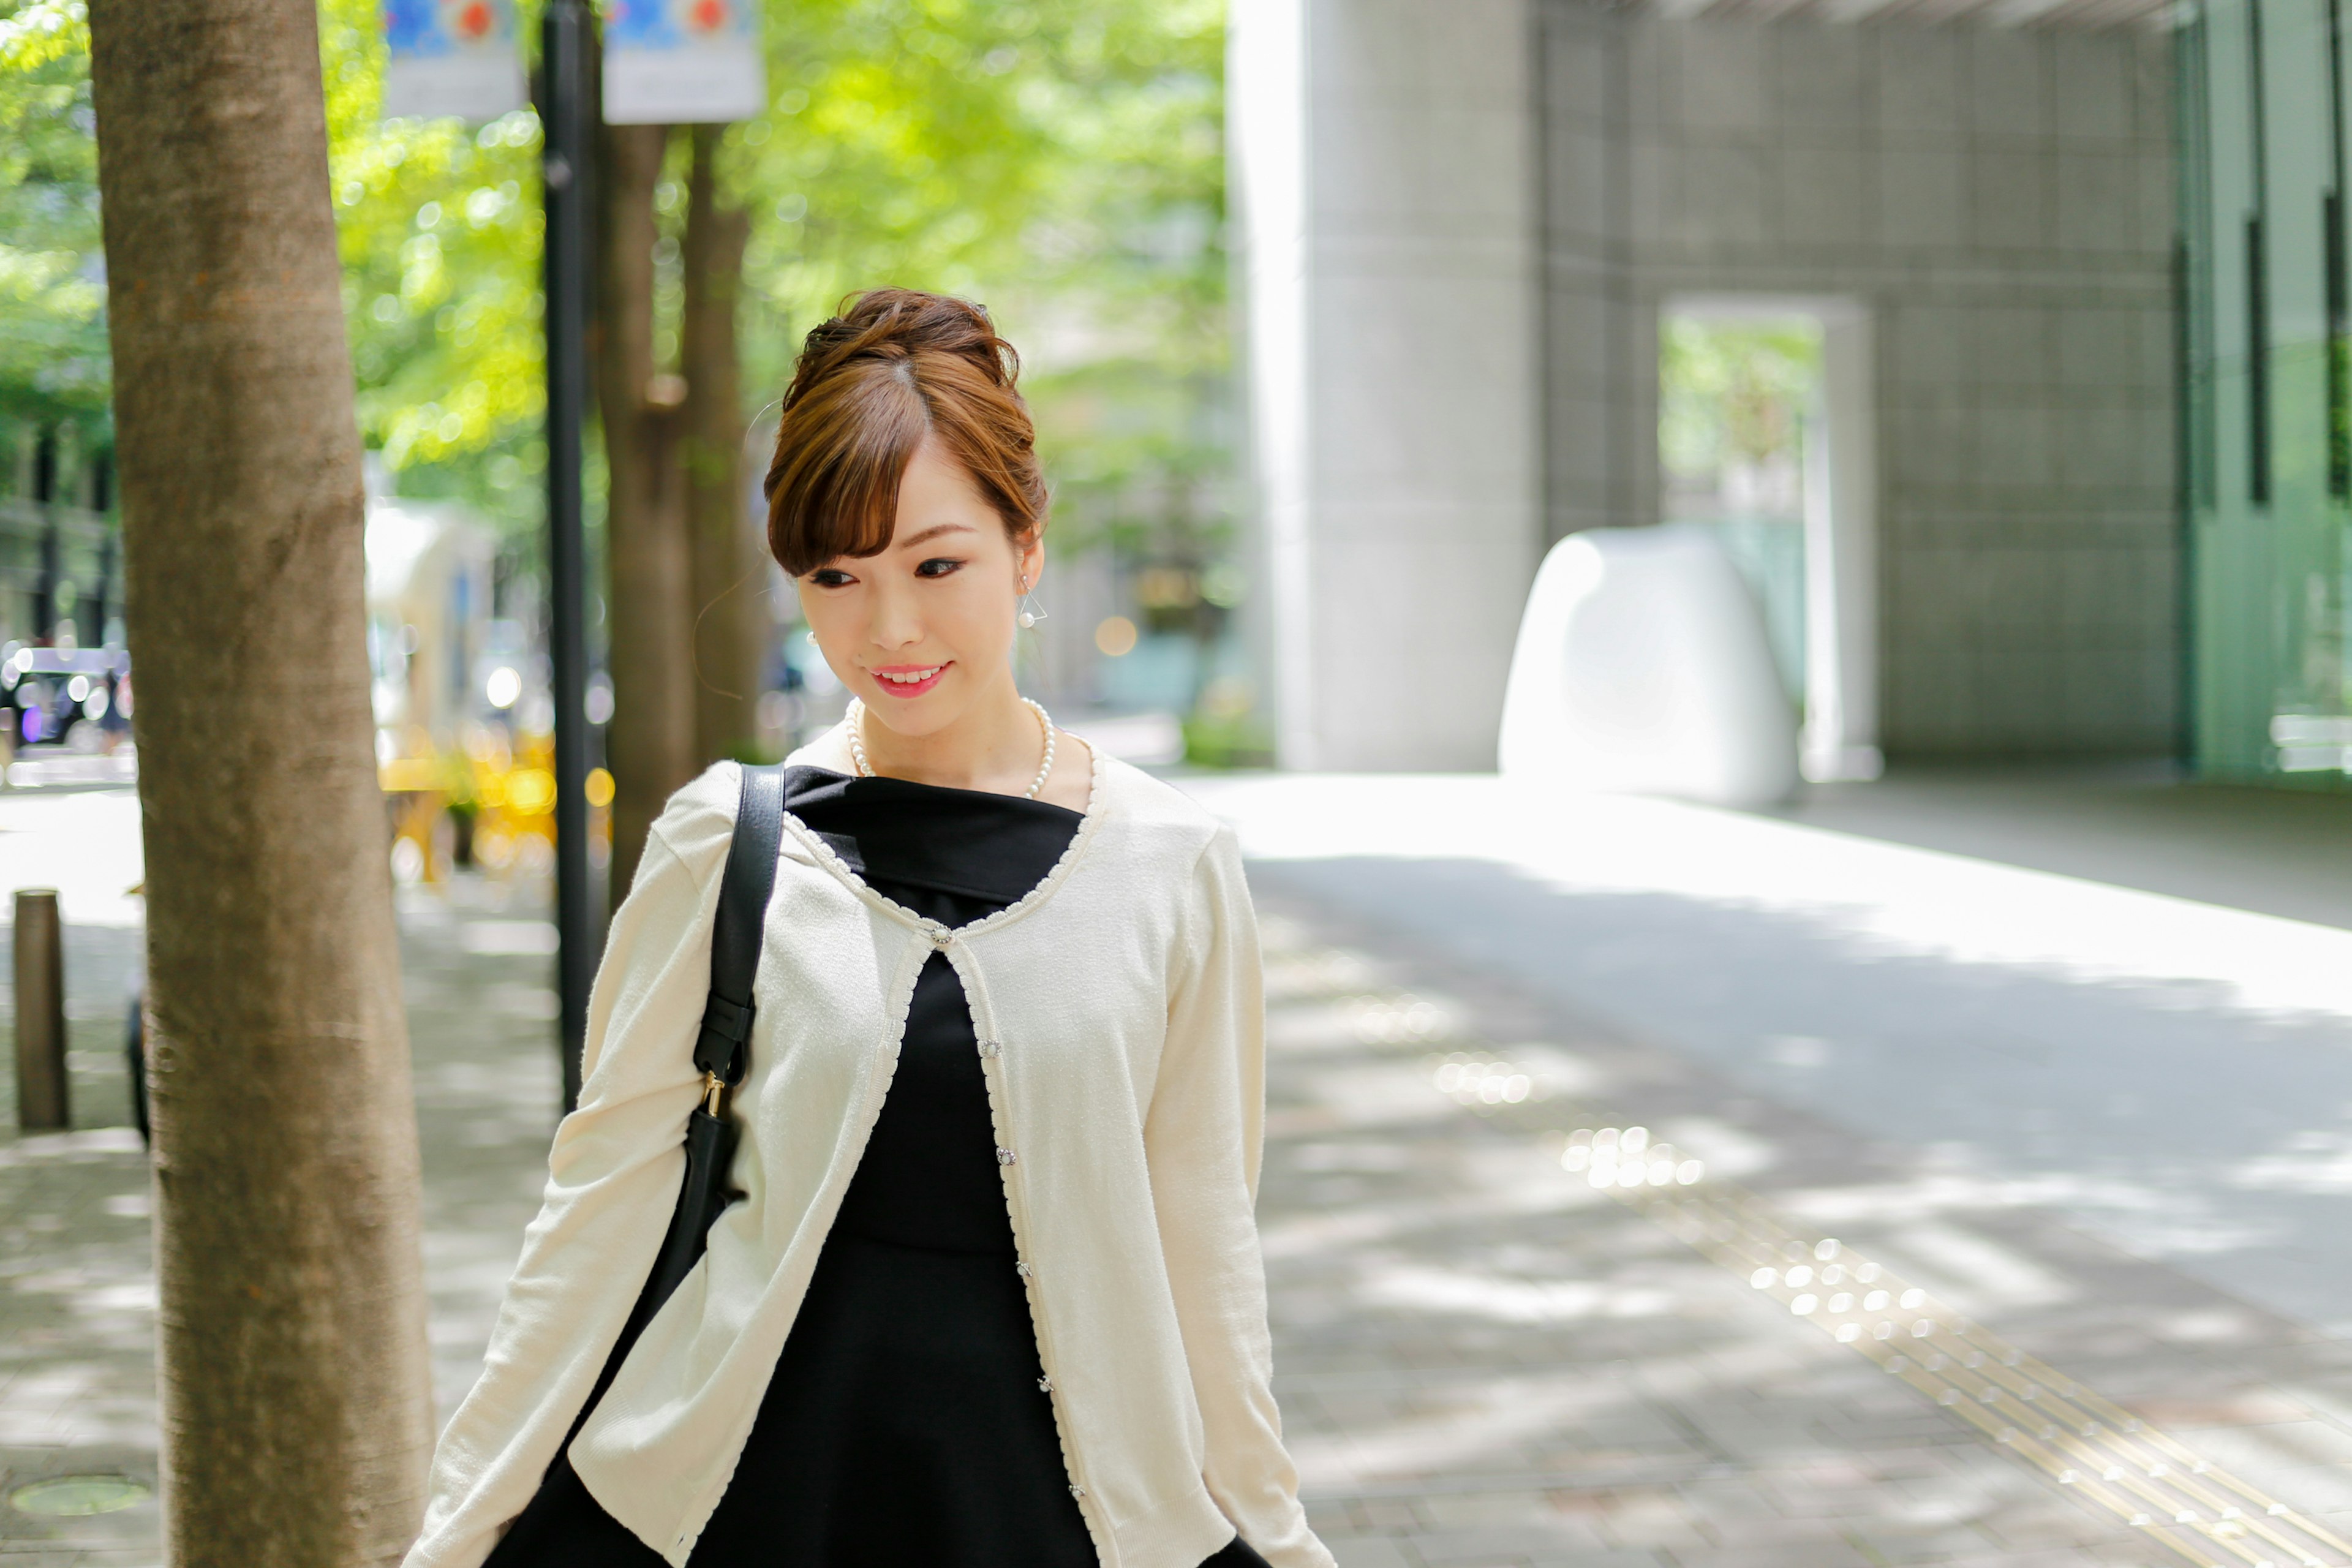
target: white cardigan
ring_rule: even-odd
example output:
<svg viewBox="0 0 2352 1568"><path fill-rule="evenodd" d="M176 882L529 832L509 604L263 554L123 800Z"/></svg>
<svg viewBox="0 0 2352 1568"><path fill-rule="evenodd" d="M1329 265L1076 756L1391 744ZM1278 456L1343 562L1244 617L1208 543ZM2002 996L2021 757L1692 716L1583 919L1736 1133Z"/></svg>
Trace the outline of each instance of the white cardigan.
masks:
<svg viewBox="0 0 2352 1568"><path fill-rule="evenodd" d="M936 950L959 972L980 1041L1006 1200L1071 1487L1105 1568L1195 1568L1238 1532L1276 1568L1329 1568L1334 1560L1306 1525L1272 1393L1263 1273L1254 1215L1263 1117L1263 1011L1255 922L1233 836L1178 791L1097 752L1086 819L1048 878L1011 908L952 931L869 889L824 843L789 814L757 979L750 1073L732 1100L741 1136L732 1177L747 1194L714 1225L706 1256L649 1325L569 1451L580 1479L612 1516L680 1568L725 1491L835 1215L887 1093L918 972ZM617 1339L662 1237L683 1176L682 1132L700 1086L690 1055L707 993L712 919L738 798L739 769L722 763L675 795L654 827L627 899L616 912L591 1003L581 1104L557 1129L542 1210L529 1229L478 1382L440 1437L425 1525L405 1568L477 1568L534 1492Z"/></svg>

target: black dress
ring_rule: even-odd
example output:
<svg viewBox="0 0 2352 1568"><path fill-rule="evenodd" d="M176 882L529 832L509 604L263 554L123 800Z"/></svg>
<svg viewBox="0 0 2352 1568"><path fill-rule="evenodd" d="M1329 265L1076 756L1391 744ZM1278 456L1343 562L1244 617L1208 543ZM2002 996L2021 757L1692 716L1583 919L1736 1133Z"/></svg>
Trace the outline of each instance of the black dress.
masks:
<svg viewBox="0 0 2352 1568"><path fill-rule="evenodd" d="M1098 1558L1070 1488L1016 1261L975 1035L959 979L944 956L933 952L918 976L895 1077L825 1244L730 1483L690 1557L694 1568L1091 1568ZM949 926L967 925L1019 900L1051 871L1084 819L1076 813L1032 800L795 767L786 773L786 806L886 898ZM488 1568L655 1568L661 1558L603 1511L560 1454L535 1499L493 1553ZM1243 1568L1264 1562L1238 1538L1202 1568Z"/></svg>

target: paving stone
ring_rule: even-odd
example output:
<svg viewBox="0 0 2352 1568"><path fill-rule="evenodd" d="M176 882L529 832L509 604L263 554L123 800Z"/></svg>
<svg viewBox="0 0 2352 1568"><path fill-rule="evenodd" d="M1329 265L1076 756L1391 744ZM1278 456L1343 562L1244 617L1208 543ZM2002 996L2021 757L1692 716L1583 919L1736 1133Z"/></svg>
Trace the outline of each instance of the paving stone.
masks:
<svg viewBox="0 0 2352 1568"><path fill-rule="evenodd" d="M1538 1041L1591 1065L1649 1125L1697 1115L1801 1154L1762 1194L1859 1190L1905 1173L1898 1157L1739 1094L1651 1048L1383 936L1351 912L1289 895L1261 878L1273 1041L1262 1202L1279 1397L1312 1518L1347 1568L1808 1568L1923 1563L2039 1568L2176 1561L2105 1517L1632 1209L1561 1171L1545 1139L1562 1131L1544 1104L1466 1108L1433 1087L1433 1058ZM523 1226L536 1209L557 1094L544 957L500 953L543 907L533 889L464 880L439 893L403 895L404 963L422 1135L435 1393L445 1415L470 1384ZM0 1461L10 1479L83 1468L153 1475L153 1298L142 1152L96 1089L86 1125L58 1138L0 1137ZM2099 1282L2074 1301L2001 1321L2045 1357L2097 1342L2070 1374L2138 1387L2219 1458L2226 1448L2300 1504L2352 1510L2352 1353L2254 1317L2249 1335L2223 1344L2169 1342L2118 1307L2143 1282L2165 1312L2219 1310L2213 1293L2014 1213L1980 1227L2046 1269ZM0 1568L154 1568L152 1503L95 1521L70 1543L0 1508Z"/></svg>
<svg viewBox="0 0 2352 1568"><path fill-rule="evenodd" d="M1366 999L1410 994L1453 1021L1448 1038L1399 1044L1361 1030L1354 1047L1330 1034L1351 1016L1298 978L1272 1004L1277 1049L1269 1067L1270 1124L1305 1130L1270 1142L1262 1200L1283 1398L1313 1393L1314 1426L1294 1434L1310 1494L1425 1498L1391 1537L1431 1563L1537 1561L1517 1533L1448 1532L1454 1509L1425 1501L1455 1473L1504 1472L1530 1458L1557 1468L1600 1542L1675 1568L1806 1568L2032 1558L2079 1565L2149 1556L2147 1538L2085 1508L1958 1420L1643 1218L1559 1174L1544 1150L1542 1116L1529 1107L1433 1121L1393 1082L1375 1102L1365 1091L1383 1063L1418 1068L1426 1092L1438 1048L1475 1051L1511 1036L1576 1041L1580 1054L1608 1051L1614 1078L1690 1086L1694 1072L1533 1005L1494 978L1439 961L1347 912L1282 894L1278 878L1258 882L1274 972L1294 977L1339 973ZM1613 1514L1606 1493L1574 1489L1577 1475L1611 1461L1674 1467ZM1343 1323L1351 1352L1383 1343L1392 1381L1340 1385L1327 1376L1332 1327ZM1808 1123L1813 1177L1875 1178L1863 1150ZM1340 1167L1356 1176L1350 1189L1315 1184ZM2242 1390L2247 1378L2232 1365L2217 1383ZM1311 1007L1314 1030L1284 1014ZM1409 1127L1410 1158L1394 1149Z"/></svg>
<svg viewBox="0 0 2352 1568"><path fill-rule="evenodd" d="M1340 1568L1421 1568L1418 1560L1407 1557L1403 1550L1394 1539L1383 1536L1343 1540L1328 1542Z"/></svg>
<svg viewBox="0 0 2352 1568"><path fill-rule="evenodd" d="M1412 1538L1412 1549L1430 1565L1465 1565L1522 1562L1532 1558L1600 1554L1618 1550L1571 1521L1453 1526L1438 1523L1416 1532Z"/></svg>
<svg viewBox="0 0 2352 1568"><path fill-rule="evenodd" d="M156 1470L155 1298L146 1155L130 1121L121 1033L138 962L138 932L74 927L67 932L75 1127L69 1133L17 1134L11 1104L0 1123L0 1492L55 1473L118 1473L152 1482ZM425 1242L436 1406L445 1417L477 1375L494 1310L543 1182L546 1142L556 1121L559 1068L543 1007L551 960L472 950L520 944L498 940L543 918L544 889L466 879L443 892L402 893L403 963L425 1169ZM68 1521L42 1521L0 1505L0 1565L158 1568L160 1518L152 1500L130 1510Z"/></svg>
<svg viewBox="0 0 2352 1568"><path fill-rule="evenodd" d="M1677 1568L1878 1568L1878 1563L1848 1542L1835 1537L1805 1542L1767 1545L1733 1544L1721 1548L1676 1554Z"/></svg>

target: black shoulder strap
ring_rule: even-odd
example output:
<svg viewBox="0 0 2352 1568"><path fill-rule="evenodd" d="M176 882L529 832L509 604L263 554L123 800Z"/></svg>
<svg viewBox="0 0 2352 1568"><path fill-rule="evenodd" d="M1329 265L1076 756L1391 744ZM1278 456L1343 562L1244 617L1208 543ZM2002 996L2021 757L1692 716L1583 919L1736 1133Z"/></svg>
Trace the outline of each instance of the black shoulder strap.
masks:
<svg viewBox="0 0 2352 1568"><path fill-rule="evenodd" d="M751 991L761 947L765 916L772 888L781 839L783 805L782 766L746 766L742 768L739 809L715 916L709 998L694 1053L697 1068L730 1086L740 1082L748 1066L747 1045L754 1011Z"/></svg>

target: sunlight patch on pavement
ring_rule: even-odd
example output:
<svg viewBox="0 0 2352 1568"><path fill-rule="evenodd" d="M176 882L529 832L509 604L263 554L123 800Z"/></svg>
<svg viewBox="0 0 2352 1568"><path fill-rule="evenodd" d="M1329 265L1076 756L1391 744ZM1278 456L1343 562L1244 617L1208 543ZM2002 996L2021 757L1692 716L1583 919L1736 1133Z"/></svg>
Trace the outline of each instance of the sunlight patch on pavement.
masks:
<svg viewBox="0 0 2352 1568"><path fill-rule="evenodd" d="M2219 1003L2252 1012L2352 1017L2352 931L1682 803L1623 796L1540 796L1491 775L1284 775L1185 779L1184 788L1238 831L1245 855L1261 861L1361 858L1480 860L1508 867L1554 889L1573 894L1654 894L1799 917L1867 957L1919 957L2029 968L2072 979L2160 986L2184 1004Z"/></svg>
<svg viewBox="0 0 2352 1568"><path fill-rule="evenodd" d="M1374 1489L1381 1477L1423 1477L1459 1469L1494 1474L1500 1484L1509 1484L1509 1458L1521 1445L1626 1405L1624 1394L1605 1383L1580 1373L1562 1376L1519 1375L1433 1397L1425 1406L1402 1413L1376 1430L1334 1438L1302 1434L1288 1442L1303 1491L1342 1489L1360 1497Z"/></svg>
<svg viewBox="0 0 2352 1568"><path fill-rule="evenodd" d="M2087 1387L2013 1347L1880 1264L1832 1239L1793 1233L1752 1195L1722 1184L1689 1195L1643 1189L1615 1194L1700 1252L1749 1279L1753 1288L1870 1360L2103 1513L2147 1533L2189 1564L2341 1564L2352 1559L2352 1544L2206 1459L2157 1426L2130 1415Z"/></svg>
<svg viewBox="0 0 2352 1568"><path fill-rule="evenodd" d="M1544 1134L1463 1152L1451 1203L1457 1215L1468 1194L1482 1216L1620 1204L1746 1283L1757 1306L1802 1324L1880 1368L2100 1519L2138 1533L2152 1548L2198 1568L2340 1568L2352 1562L2352 1545L2146 1418L2000 1339L1960 1307L2046 1304L2074 1289L2037 1263L1942 1215L1945 1199L1987 1196L1983 1183L1915 1181L1875 1194L1866 1189L1789 1194L1798 1205L1882 1220L1899 1211L1887 1257L1874 1257L1738 1184L1708 1156L1729 1153L1727 1164L1769 1165L1771 1152L1695 1122L1656 1131L1605 1116L1588 1097L1536 1097L1529 1047L1480 1048L1465 1011L1411 992L1359 990L1316 999L1297 989L1288 1005L1326 1005L1328 1023L1348 1022L1362 1044L1394 1052L1378 1064L1317 1072L1311 1115L1336 1131L1416 1121L1400 1079L1412 1074L1424 1105ZM1652 1280L1564 1276L1538 1257L1453 1268L1384 1247L1357 1266L1353 1299L1375 1309L1534 1326L1683 1313L1692 1303ZM1532 1436L1565 1427L1568 1407L1528 1397L1391 1415L1382 1429L1324 1448L1302 1445L1301 1469L1356 1481L1386 1468L1427 1473L1433 1455L1490 1462ZM1443 1203L1401 1203L1268 1227L1269 1259L1343 1243L1361 1247L1444 1222ZM2172 1325L2186 1337L2227 1339L2239 1329L2225 1312ZM1786 1354L1786 1345L1711 1346L1712 1362ZM1417 1042L1386 1025L1396 1018L1444 1019L1447 1026ZM1906 1274L1894 1248L1927 1268ZM1268 931L1279 963L1286 931ZM1520 1094L1482 1091L1526 1080ZM1340 1162L1318 1152L1317 1168L1333 1171ZM1416 1061L1396 1047L1424 1046Z"/></svg>
<svg viewBox="0 0 2352 1568"><path fill-rule="evenodd" d="M62 918L68 925L133 928L144 923L144 901L129 891L144 879L139 803L132 789L51 794L0 793L0 925L13 921L13 892L23 888L57 889Z"/></svg>
<svg viewBox="0 0 2352 1568"><path fill-rule="evenodd" d="M469 921L459 930L460 951L481 955L553 955L559 949L558 929L552 921L482 919Z"/></svg>
<svg viewBox="0 0 2352 1568"><path fill-rule="evenodd" d="M2332 1195L2352 1193L2352 1138L2331 1131L2311 1131L2296 1133L2286 1147L2273 1153L2243 1162L2229 1173L2231 1184L2242 1188Z"/></svg>
<svg viewBox="0 0 2352 1568"><path fill-rule="evenodd" d="M2099 1511L2146 1534L2198 1568L2340 1565L2352 1561L2352 1544L2189 1448L2174 1436L2003 1341L1923 1286L1831 1237L1796 1230L1766 1201L1720 1178L1619 1180L1619 1165L1597 1159L1599 1148L1647 1144L1646 1129L1586 1125L1557 1142L1557 1162L1748 1282L1753 1289L1875 1363ZM2030 1261L1949 1226L1920 1225L1905 1238L1915 1248L1983 1284L1987 1295L2039 1302L2066 1289Z"/></svg>
<svg viewBox="0 0 2352 1568"><path fill-rule="evenodd" d="M1601 1317L1648 1317L1670 1314L1677 1305L1672 1292L1652 1287L1612 1288L1585 1279L1540 1280L1424 1267L1403 1266L1371 1271L1361 1284L1364 1298L1381 1305L1417 1310L1444 1311L1518 1323L1551 1323Z"/></svg>

